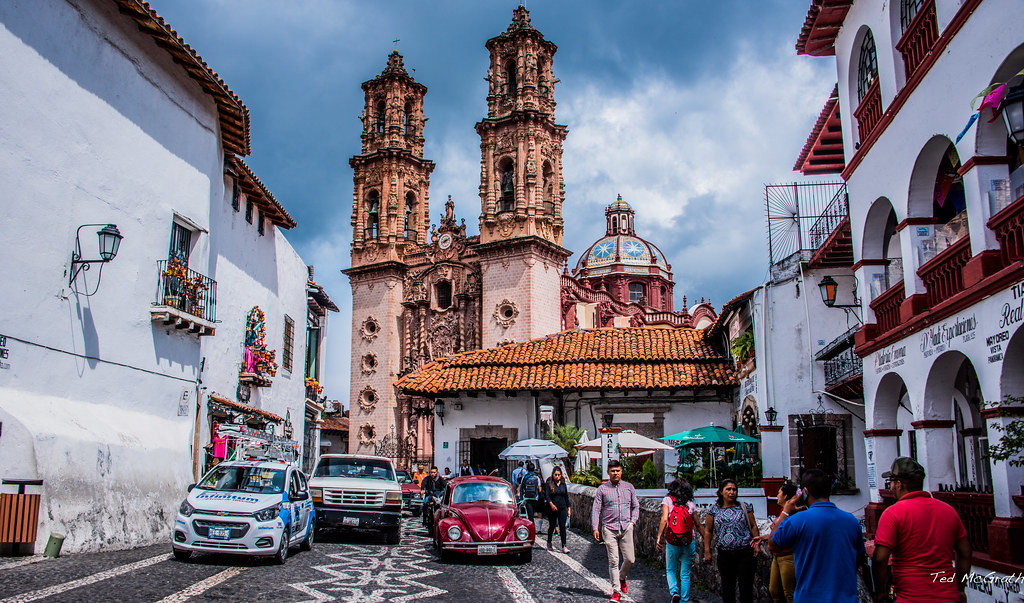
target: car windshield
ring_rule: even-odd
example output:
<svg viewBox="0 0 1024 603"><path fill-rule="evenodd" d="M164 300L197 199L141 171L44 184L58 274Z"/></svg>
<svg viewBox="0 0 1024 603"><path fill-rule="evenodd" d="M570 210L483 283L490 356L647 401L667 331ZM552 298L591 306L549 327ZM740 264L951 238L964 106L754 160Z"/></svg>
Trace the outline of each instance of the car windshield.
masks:
<svg viewBox="0 0 1024 603"><path fill-rule="evenodd" d="M396 470L395 472L399 483L402 483L411 481L407 472L403 470Z"/></svg>
<svg viewBox="0 0 1024 603"><path fill-rule="evenodd" d="M452 504L479 502L513 503L514 501L510 487L504 484L496 483L465 483L455 487L452 497Z"/></svg>
<svg viewBox="0 0 1024 603"><path fill-rule="evenodd" d="M342 477L367 478L396 481L395 473L389 462L370 459L338 458L321 458L315 469L313 477Z"/></svg>
<svg viewBox="0 0 1024 603"><path fill-rule="evenodd" d="M284 470L260 467L246 466L225 466L221 465L213 469L196 487L205 490L246 492L253 493L268 494L283 493L285 480L285 474Z"/></svg>

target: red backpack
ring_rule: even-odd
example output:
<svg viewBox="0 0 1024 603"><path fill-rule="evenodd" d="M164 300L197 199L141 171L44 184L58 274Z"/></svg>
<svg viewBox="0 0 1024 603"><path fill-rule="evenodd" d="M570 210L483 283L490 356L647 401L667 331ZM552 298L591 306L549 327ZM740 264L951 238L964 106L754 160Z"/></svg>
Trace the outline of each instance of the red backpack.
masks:
<svg viewBox="0 0 1024 603"><path fill-rule="evenodd" d="M666 541L675 546L684 546L688 545L692 542L694 523L691 514L688 509L688 505L674 504L668 518L665 530Z"/></svg>

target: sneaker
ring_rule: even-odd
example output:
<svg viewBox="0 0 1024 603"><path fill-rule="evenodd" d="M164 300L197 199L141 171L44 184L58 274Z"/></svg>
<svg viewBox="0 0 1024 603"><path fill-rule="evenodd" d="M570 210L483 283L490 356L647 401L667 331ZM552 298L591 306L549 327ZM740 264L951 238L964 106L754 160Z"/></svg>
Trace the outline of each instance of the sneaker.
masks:
<svg viewBox="0 0 1024 603"><path fill-rule="evenodd" d="M548 541L546 546L547 550L551 551L553 548L552 542L550 541Z"/></svg>
<svg viewBox="0 0 1024 603"><path fill-rule="evenodd" d="M611 601L615 601L616 602L620 601L621 597L619 592L614 592L611 596Z"/></svg>
<svg viewBox="0 0 1024 603"><path fill-rule="evenodd" d="M562 549L562 553L566 554L570 553L570 550L566 547L563 546Z"/></svg>
<svg viewBox="0 0 1024 603"><path fill-rule="evenodd" d="M620 588L622 593L624 594L628 594L628 588L627 583L625 579L621 579L620 582Z"/></svg>
<svg viewBox="0 0 1024 603"><path fill-rule="evenodd" d="M679 594L674 594L672 597L672 603L680 603L681 599L681 595Z"/></svg>

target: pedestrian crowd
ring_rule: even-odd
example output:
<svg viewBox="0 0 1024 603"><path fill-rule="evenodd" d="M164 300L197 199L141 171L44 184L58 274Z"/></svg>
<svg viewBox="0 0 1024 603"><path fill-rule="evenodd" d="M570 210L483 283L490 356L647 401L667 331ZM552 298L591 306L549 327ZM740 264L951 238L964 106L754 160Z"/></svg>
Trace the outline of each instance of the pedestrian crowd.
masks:
<svg viewBox="0 0 1024 603"><path fill-rule="evenodd" d="M804 471L799 484L782 484L775 501L782 510L762 535L750 504L740 501L737 481L729 478L719 482L715 502L707 506L702 522L691 485L679 478L672 482L662 502L656 549L665 553L666 580L672 603L691 601L691 569L697 553L697 533L701 536L704 563L716 562L723 603L753 603L757 557L764 548L772 557L768 592L773 603L858 603L859 575L877 603L965 603L965 578L971 571L972 554L965 528L955 509L924 491L925 469L908 456L895 459L889 471L882 474L886 488L898 502L885 509L879 521L869 568L862 527L856 517L830 502L833 480L820 469ZM596 489L591 514L592 537L606 548L611 601L619 601L629 592L628 577L635 560L634 531L640 516L640 503L633 485L622 479L622 463L609 460L606 480ZM563 470L556 466L545 481L532 462L520 462L510 477L513 488L531 519L547 518L547 548L567 553L567 527L573 511ZM425 492L443 488L444 481L433 466L427 475L420 466L414 478L420 478ZM552 544L555 533L560 537L560 550ZM535 524L537 535L542 534L541 525Z"/></svg>

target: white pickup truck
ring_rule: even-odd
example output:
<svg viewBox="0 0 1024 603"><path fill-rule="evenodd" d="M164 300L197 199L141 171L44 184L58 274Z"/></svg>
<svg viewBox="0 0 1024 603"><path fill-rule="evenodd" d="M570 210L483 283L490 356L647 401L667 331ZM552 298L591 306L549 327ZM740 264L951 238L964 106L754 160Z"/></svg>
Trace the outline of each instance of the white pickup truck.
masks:
<svg viewBox="0 0 1024 603"><path fill-rule="evenodd" d="M390 459L375 456L338 454L327 454L319 458L309 481L309 489L315 509L318 527L325 527L347 530L371 530L385 532L387 544L399 544L401 535L402 490Z"/></svg>

